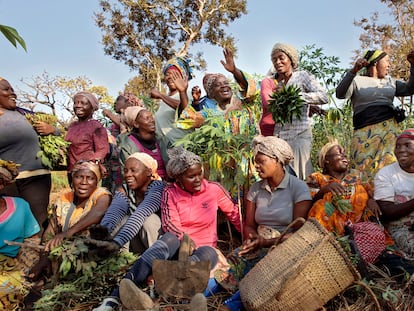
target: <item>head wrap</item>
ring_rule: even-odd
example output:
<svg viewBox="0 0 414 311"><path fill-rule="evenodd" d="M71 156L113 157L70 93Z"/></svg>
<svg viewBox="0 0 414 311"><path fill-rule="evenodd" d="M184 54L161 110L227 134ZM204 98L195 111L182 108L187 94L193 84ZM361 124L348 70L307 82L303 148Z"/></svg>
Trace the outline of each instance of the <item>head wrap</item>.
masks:
<svg viewBox="0 0 414 311"><path fill-rule="evenodd" d="M409 129L405 129L397 138L397 140L401 138L408 138L412 140L414 140L414 128L407 128Z"/></svg>
<svg viewBox="0 0 414 311"><path fill-rule="evenodd" d="M144 105L141 99L140 99L133 94L129 92L124 92L122 95L126 100L129 104L131 106L139 106L144 107Z"/></svg>
<svg viewBox="0 0 414 311"><path fill-rule="evenodd" d="M181 57L175 57L169 60L168 60L163 70L164 76L169 68L174 67L179 70L179 71L184 79L185 77L188 81L190 80L194 77L193 73L193 69L189 59Z"/></svg>
<svg viewBox="0 0 414 311"><path fill-rule="evenodd" d="M211 97L211 94L213 89L213 85L216 80L220 77L227 79L223 74L217 73L215 74L205 74L202 81L204 89L205 89L207 96L207 97Z"/></svg>
<svg viewBox="0 0 414 311"><path fill-rule="evenodd" d="M88 170L93 172L97 178L98 182L101 180L101 173L99 165L91 161L79 160L81 161L76 162L72 171L72 176L77 172L81 170Z"/></svg>
<svg viewBox="0 0 414 311"><path fill-rule="evenodd" d="M17 164L12 161L9 161L0 159L0 180L2 180L2 184L1 182L0 184L7 185L13 183L19 172L18 171L18 167L21 166Z"/></svg>
<svg viewBox="0 0 414 311"><path fill-rule="evenodd" d="M127 159L133 158L144 164L144 166L150 169L152 174L153 179L161 180L159 179L161 179L157 173L158 165L157 161L154 158L147 154L142 152L138 152L131 154Z"/></svg>
<svg viewBox="0 0 414 311"><path fill-rule="evenodd" d="M286 165L294 158L293 152L289 144L284 140L275 136L266 136L258 135L252 140L253 153L255 157L259 152L269 157L276 159L283 164Z"/></svg>
<svg viewBox="0 0 414 311"><path fill-rule="evenodd" d="M167 173L170 178L175 179L186 171L190 167L197 164L201 165L202 163L201 158L192 152L186 150L181 146L170 149L167 151L169 158L166 168Z"/></svg>
<svg viewBox="0 0 414 311"><path fill-rule="evenodd" d="M99 109L99 102L95 95L92 94L92 93L85 91L80 91L74 95L73 100L75 101L78 96L81 96L85 97L92 106L93 110L95 111Z"/></svg>
<svg viewBox="0 0 414 311"><path fill-rule="evenodd" d="M134 123L138 115L142 110L146 110L146 108L139 106L130 106L125 109L124 112L125 121L129 128L131 129L134 127Z"/></svg>
<svg viewBox="0 0 414 311"><path fill-rule="evenodd" d="M323 169L326 157L326 155L332 148L336 146L340 146L337 140L335 139L331 139L330 141L323 146L319 152L318 157L318 164L321 169Z"/></svg>
<svg viewBox="0 0 414 311"><path fill-rule="evenodd" d="M290 58L292 65L293 69L295 69L298 67L299 63L299 57L297 49L291 45L282 43L276 43L273 47L271 53L271 58L275 52L280 51L284 53Z"/></svg>
<svg viewBox="0 0 414 311"><path fill-rule="evenodd" d="M363 58L367 60L369 63L368 67L372 65L387 55L387 53L382 51L383 50L368 50L363 54Z"/></svg>

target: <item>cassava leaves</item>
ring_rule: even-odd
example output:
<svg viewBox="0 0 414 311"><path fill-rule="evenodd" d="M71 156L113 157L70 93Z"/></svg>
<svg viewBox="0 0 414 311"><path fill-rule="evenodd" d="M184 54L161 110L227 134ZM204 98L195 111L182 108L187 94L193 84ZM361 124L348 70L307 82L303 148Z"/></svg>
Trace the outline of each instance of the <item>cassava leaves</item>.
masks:
<svg viewBox="0 0 414 311"><path fill-rule="evenodd" d="M302 110L304 102L300 94L301 91L299 87L292 85L287 86L283 86L281 90L270 95L270 97L268 109L272 114L275 123L284 125L284 124L292 122L294 117L301 120L302 116Z"/></svg>

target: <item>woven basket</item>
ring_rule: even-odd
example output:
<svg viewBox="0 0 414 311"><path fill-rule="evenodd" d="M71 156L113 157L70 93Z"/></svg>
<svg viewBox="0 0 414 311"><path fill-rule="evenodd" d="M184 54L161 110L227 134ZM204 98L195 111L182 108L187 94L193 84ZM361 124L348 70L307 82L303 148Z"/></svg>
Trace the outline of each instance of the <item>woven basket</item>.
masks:
<svg viewBox="0 0 414 311"><path fill-rule="evenodd" d="M239 287L242 301L246 309L250 311L303 310L316 310L322 307L327 302L347 288L352 283L359 280L360 276L339 244L331 234L326 231L315 219L304 220L300 219L305 224L282 243L273 248L242 280Z"/></svg>

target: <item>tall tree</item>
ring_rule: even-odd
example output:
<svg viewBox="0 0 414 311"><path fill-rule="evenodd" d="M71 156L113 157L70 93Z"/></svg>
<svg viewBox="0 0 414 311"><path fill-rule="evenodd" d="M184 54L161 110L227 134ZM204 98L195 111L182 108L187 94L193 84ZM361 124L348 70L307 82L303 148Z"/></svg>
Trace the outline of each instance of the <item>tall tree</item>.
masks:
<svg viewBox="0 0 414 311"><path fill-rule="evenodd" d="M191 45L202 42L214 45L225 46L234 49L234 38L225 32L225 26L247 13L246 6L246 0L229 0L225 1L213 0L124 0L115 1L100 0L101 11L95 14L96 23L103 33L102 41L105 53L117 60L122 61L129 66L131 70L136 70L142 80L151 86L160 87L162 75L161 71L163 63L174 55L179 56L185 56L193 58L196 68L201 68L206 65L201 52L193 55L189 53Z"/></svg>

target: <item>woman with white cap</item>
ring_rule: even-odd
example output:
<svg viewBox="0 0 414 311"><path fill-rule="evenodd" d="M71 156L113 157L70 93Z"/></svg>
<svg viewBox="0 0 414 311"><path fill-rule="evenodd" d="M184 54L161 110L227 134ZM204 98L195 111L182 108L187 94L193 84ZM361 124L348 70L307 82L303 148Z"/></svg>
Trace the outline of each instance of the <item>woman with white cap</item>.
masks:
<svg viewBox="0 0 414 311"><path fill-rule="evenodd" d="M328 97L326 92L313 75L306 71L298 69L299 65L299 57L297 49L288 44L282 43L276 43L273 47L270 55L275 71L271 76L264 79L261 83L261 95L263 112L262 117L259 123L262 135L266 136L275 135L287 141L292 148L294 155L294 159L291 163L292 167L299 178L303 180L313 171L310 155L312 147L312 131L311 124L312 120L309 116L310 104L320 105L328 103ZM304 102L300 119L294 116L292 121L285 124L275 124L270 111L268 110L269 102L273 93L281 91L284 86L289 86L292 85L300 88L300 95Z"/></svg>
<svg viewBox="0 0 414 311"><path fill-rule="evenodd" d="M310 105L315 104L320 105L328 103L328 97L325 91L313 75L304 70L299 70L299 57L298 52L292 45L281 43L276 43L273 47L270 56L276 72L272 72L270 76L263 79L260 85L260 90L263 112L259 122L260 132L263 136L270 136L275 135L287 141L293 150L294 158L291 162L292 167L298 177L303 180L313 171L310 155L312 147L312 120L309 116ZM284 124L275 124L271 113L268 109L271 96L274 92L279 92L284 85L288 86L292 85L300 88L300 95L304 102L300 118L294 116L292 121ZM253 86L246 80L246 75L235 66L233 56L227 53L226 60L221 62L227 71L231 72L242 90L248 90Z"/></svg>
<svg viewBox="0 0 414 311"><path fill-rule="evenodd" d="M155 242L159 237L162 232L161 227L161 221L159 215L161 200L165 184L160 178L157 173L157 161L147 154L142 152L138 152L130 155L125 162L124 171L124 178L127 188L125 193L121 191L116 192L110 205L99 225L92 228L90 228L91 236L96 239L101 239L110 241L102 251L108 255L118 250L123 246L130 242L129 248L136 253L141 253Z"/></svg>

